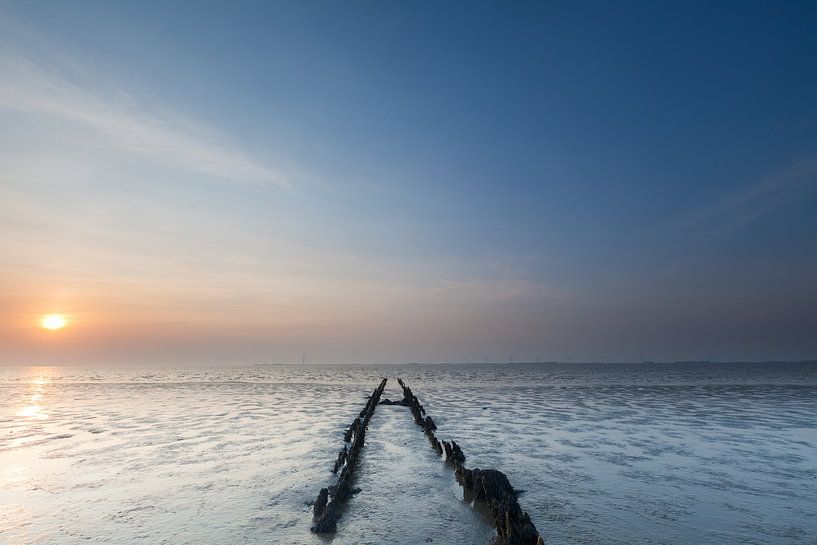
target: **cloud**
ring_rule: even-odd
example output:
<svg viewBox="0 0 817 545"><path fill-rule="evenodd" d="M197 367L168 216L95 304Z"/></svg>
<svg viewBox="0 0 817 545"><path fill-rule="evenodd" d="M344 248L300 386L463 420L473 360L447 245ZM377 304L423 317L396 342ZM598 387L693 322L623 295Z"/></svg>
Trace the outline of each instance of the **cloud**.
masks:
<svg viewBox="0 0 817 545"><path fill-rule="evenodd" d="M790 204L803 196L803 194L817 187L817 158L793 164L722 198L692 211L672 223L664 234L703 228L709 235L717 235L733 231L749 224L780 208Z"/></svg>
<svg viewBox="0 0 817 545"><path fill-rule="evenodd" d="M285 177L258 162L230 142L226 136L140 97L135 93L81 67L64 61L60 66L35 61L23 55L0 54L0 109L56 119L65 123L76 124L96 132L104 143L116 149L157 161L164 165L213 176L234 182L269 185L290 189L290 184Z"/></svg>

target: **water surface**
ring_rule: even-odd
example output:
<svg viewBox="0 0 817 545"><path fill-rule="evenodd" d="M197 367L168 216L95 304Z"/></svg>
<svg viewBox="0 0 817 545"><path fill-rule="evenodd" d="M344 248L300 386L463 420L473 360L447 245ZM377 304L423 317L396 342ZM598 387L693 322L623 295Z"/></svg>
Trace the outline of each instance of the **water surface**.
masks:
<svg viewBox="0 0 817 545"><path fill-rule="evenodd" d="M449 469L435 455L405 408L380 406L373 417L358 474L359 493L350 502L333 539L309 534L311 499L334 478L330 471L345 429L382 376L391 378L384 397L399 398L396 376L403 376L437 422L440 439L455 438L466 453L468 467L494 467L506 472L514 486L525 490L519 501L550 544L816 544L817 533L817 367L802 364L542 365L351 366L261 367L224 369L107 369L23 368L0 371L0 543L236 543L339 544L366 543L492 543L492 530L482 516L465 503Z"/></svg>

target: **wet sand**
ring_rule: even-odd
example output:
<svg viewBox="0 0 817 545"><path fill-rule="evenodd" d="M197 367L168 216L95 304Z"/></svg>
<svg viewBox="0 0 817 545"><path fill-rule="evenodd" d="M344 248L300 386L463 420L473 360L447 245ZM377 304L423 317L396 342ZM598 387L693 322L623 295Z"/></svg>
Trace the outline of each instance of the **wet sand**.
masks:
<svg viewBox="0 0 817 545"><path fill-rule="evenodd" d="M334 543L354 543L369 544L398 543L407 545L424 544L430 538L436 543L465 543L477 545L491 543L494 530L487 520L464 502L462 488L456 483L452 468L439 458L431 448L421 429L414 424L407 407L380 405L371 421L363 456L360 465L360 477L357 482L362 491L349 502L348 514L344 516ZM400 399L403 395L396 383L391 381L383 396L392 399Z"/></svg>
<svg viewBox="0 0 817 545"><path fill-rule="evenodd" d="M461 501L462 491L405 407L379 406L373 416L357 474L361 492L350 499L333 540L309 532L314 496L336 478L331 471L346 430L382 376L405 378L436 423L439 439L455 439L468 457L466 466L502 469L515 487L526 490L519 500L549 545L649 545L667 543L678 545L799 545L817 542L817 485L817 368L808 366L714 365L710 366L535 365L379 366L137 370L119 369L0 369L0 543L43 543L65 545L87 542L116 545L138 542L202 545L276 543L311 545L366 543L489 543L495 530ZM400 399L399 387L391 381L383 397Z"/></svg>

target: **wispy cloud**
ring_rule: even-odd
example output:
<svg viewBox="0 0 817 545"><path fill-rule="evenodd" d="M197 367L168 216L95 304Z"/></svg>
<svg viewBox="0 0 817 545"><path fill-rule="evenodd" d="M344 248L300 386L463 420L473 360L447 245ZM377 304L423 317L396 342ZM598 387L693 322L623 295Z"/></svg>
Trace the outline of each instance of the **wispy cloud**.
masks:
<svg viewBox="0 0 817 545"><path fill-rule="evenodd" d="M168 166L217 177L234 182L263 184L289 188L291 184L283 175L260 163L230 142L227 136L140 97L139 93L123 87L83 67L78 71L75 63L67 70L62 66L36 61L22 54L0 53L0 109L53 118L65 123L77 124L98 133L102 141L113 148L154 160Z"/></svg>
<svg viewBox="0 0 817 545"><path fill-rule="evenodd" d="M727 233L745 226L784 206L791 204L808 191L817 187L817 159L810 159L793 164L777 171L756 182L690 212L672 222L664 234L700 229L712 236Z"/></svg>

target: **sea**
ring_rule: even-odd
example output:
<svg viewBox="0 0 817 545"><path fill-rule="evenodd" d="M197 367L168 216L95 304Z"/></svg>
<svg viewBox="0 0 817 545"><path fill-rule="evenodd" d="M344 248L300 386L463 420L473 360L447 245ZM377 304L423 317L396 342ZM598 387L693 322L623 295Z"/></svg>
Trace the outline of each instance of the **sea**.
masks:
<svg viewBox="0 0 817 545"><path fill-rule="evenodd" d="M520 493L519 502L548 544L817 545L817 365L806 363L691 363L672 364L344 365L257 366L226 368L0 368L0 543L5 544L390 544L495 544L495 532L482 506L467 503L450 467L439 458L405 407L380 405L371 420L356 475L357 492L346 504L335 535L311 534L313 499L336 478L331 471L346 430L382 377L390 379L383 397L401 399L397 378L401 376L436 422L438 439L455 440L465 453L467 467L501 469Z"/></svg>

